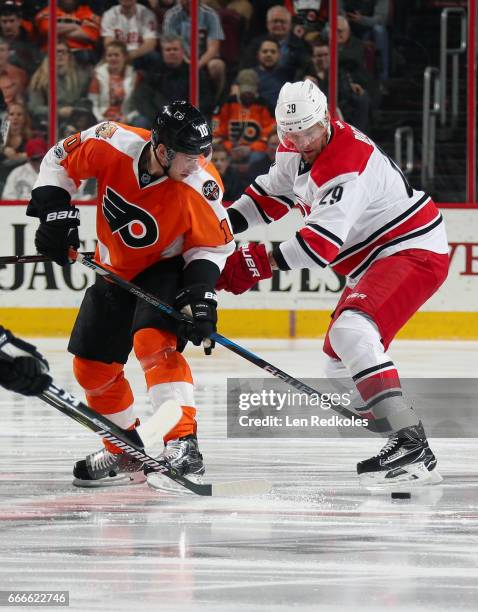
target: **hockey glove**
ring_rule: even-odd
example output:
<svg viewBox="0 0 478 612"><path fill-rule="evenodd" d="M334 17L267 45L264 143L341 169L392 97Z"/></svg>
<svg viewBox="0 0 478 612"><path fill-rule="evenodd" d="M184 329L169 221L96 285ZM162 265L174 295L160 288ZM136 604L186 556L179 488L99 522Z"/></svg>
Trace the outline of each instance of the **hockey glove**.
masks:
<svg viewBox="0 0 478 612"><path fill-rule="evenodd" d="M185 325L180 335L185 337L198 347L204 341L203 345L206 354L210 354L215 345L214 341L210 340L209 336L216 332L217 316L217 297L213 289L204 284L195 284L181 290L177 295L174 306L177 310L190 315L193 319L193 325Z"/></svg>
<svg viewBox="0 0 478 612"><path fill-rule="evenodd" d="M48 363L44 357L38 352L34 346L16 337L7 330L0 326L0 384L9 390L29 396L37 395L46 389L51 384L52 380L48 374L49 368Z"/></svg>
<svg viewBox="0 0 478 612"><path fill-rule="evenodd" d="M215 289L224 290L236 294L241 294L253 287L261 280L271 278L272 272L267 252L264 244L259 244L249 243L236 250L228 259L217 284Z"/></svg>
<svg viewBox="0 0 478 612"><path fill-rule="evenodd" d="M71 262L68 256L68 251L70 247L78 249L80 245L79 240L78 227L80 223L79 216L79 211L75 206L66 205L50 211L40 216L40 224L35 236L35 245L38 252L48 257L60 266L63 266Z"/></svg>

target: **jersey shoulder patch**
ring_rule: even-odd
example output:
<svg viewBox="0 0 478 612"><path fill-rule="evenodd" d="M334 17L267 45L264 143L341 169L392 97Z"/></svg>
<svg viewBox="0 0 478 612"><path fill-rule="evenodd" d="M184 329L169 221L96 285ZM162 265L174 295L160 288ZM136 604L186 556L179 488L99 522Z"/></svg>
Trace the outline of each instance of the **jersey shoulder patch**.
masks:
<svg viewBox="0 0 478 612"><path fill-rule="evenodd" d="M209 203L221 203L223 195L224 189L223 183L217 170L213 164L210 161L205 168L202 168L197 172L190 175L180 183L191 188L199 195Z"/></svg>
<svg viewBox="0 0 478 612"><path fill-rule="evenodd" d="M150 131L140 128L136 128L120 123L109 121L99 123L83 133L85 140L90 139L97 141L101 141L111 146L119 152L124 154L129 157L134 158L150 138Z"/></svg>
<svg viewBox="0 0 478 612"><path fill-rule="evenodd" d="M373 143L363 134L355 128L341 121L332 121L333 131L332 137L328 144L312 165L311 177L318 187L322 187L339 176L341 181L353 179L360 175L365 169L374 149Z"/></svg>

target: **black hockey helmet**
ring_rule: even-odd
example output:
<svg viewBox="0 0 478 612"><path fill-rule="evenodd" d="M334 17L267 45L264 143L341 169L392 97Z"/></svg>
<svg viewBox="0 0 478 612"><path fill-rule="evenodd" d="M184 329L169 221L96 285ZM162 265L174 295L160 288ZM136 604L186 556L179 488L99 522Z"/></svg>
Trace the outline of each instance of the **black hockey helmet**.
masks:
<svg viewBox="0 0 478 612"><path fill-rule="evenodd" d="M169 151L179 152L191 155L203 155L208 158L212 151L212 132L205 118L199 110L188 102L181 100L163 106L156 117L151 133L151 140L154 150L160 144L164 144Z"/></svg>

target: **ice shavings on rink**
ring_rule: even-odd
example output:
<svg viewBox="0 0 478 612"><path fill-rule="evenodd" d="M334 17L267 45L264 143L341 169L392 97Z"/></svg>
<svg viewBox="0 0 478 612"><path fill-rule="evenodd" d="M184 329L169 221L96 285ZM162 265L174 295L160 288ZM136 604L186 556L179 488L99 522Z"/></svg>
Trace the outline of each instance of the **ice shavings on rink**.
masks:
<svg viewBox="0 0 478 612"><path fill-rule="evenodd" d="M1 520L0 590L70 590L70 610L97 611L202 610L206 611L371 610L477 610L478 597L478 459L476 439L431 439L445 483L413 495L410 501L391 501L389 495L371 495L358 488L354 463L378 451L384 441L372 439L226 440L225 383L227 376L262 376L262 372L221 347L208 359L197 349L187 350L196 381L199 410L199 438L210 481L264 476L274 482L272 493L261 498L233 499L179 498L158 493L142 485L119 489L81 490L71 487L72 463L98 447L95 435L38 400L30 400L1 390ZM396 342L390 352L402 376L477 377L478 342ZM242 341L240 343L297 377L321 377L320 341ZM65 339L35 341L50 361L56 383L83 397L73 378ZM141 372L133 357L126 371L135 392L140 417L151 413Z"/></svg>

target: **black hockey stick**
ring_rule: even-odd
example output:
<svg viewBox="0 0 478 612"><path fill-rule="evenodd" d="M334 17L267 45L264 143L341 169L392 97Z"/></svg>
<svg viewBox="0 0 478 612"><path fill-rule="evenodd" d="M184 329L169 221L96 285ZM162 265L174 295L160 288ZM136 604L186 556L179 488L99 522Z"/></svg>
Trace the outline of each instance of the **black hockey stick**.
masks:
<svg viewBox="0 0 478 612"><path fill-rule="evenodd" d="M43 262L48 262L52 260L48 257L40 254L34 255L26 255L6 256L0 257L0 264L21 264ZM93 252L84 252L80 255L90 258L93 257L95 253Z"/></svg>
<svg viewBox="0 0 478 612"><path fill-rule="evenodd" d="M72 395L51 383L48 388L38 396L47 403L96 433L102 438L106 439L135 459L139 459L148 469L148 473L155 472L165 476L195 494L201 496L244 496L265 494L271 490L271 484L265 479L255 479L226 482L214 484L201 484L190 481L149 455L129 439L128 432L120 428L105 417L97 413Z"/></svg>
<svg viewBox="0 0 478 612"><path fill-rule="evenodd" d="M146 301L177 321L190 326L194 325L192 318L179 312L155 296L103 267L95 261L87 258L82 254L71 249L69 253L70 258L93 270L99 275L121 287L130 293ZM307 395L320 398L322 394L305 383L286 373L257 355L218 333L213 333L210 338L251 363L266 371ZM353 422L359 415L353 412L344 406L334 405L331 409ZM366 428L375 433L380 430L375 421L367 419Z"/></svg>
<svg viewBox="0 0 478 612"><path fill-rule="evenodd" d="M108 270L88 257L89 253L79 253L70 248L69 257L87 267L111 282L120 286L130 293L146 301L174 319L186 325L193 325L192 318L179 312L152 294ZM285 382L300 391L310 396L320 398L322 393L296 378L285 372L243 347L218 333L211 334L211 339L253 364ZM344 406L334 405L330 408L345 418L353 420L360 416ZM364 427L374 433L382 432L381 422L387 420L381 419L375 421L367 418L367 423ZM37 256L30 256L26 255L21 257L23 263L27 263ZM9 258L0 258L0 264L3 260ZM387 428L386 422L383 427Z"/></svg>

